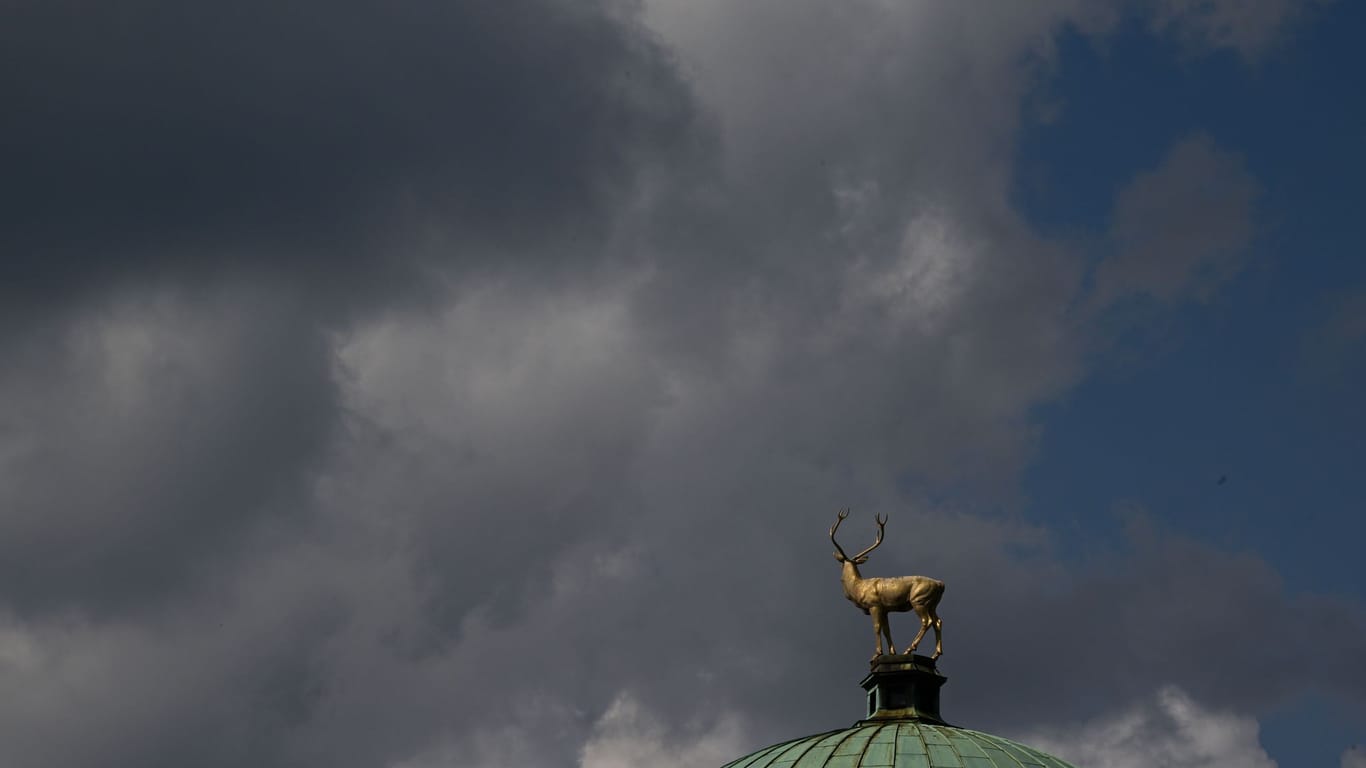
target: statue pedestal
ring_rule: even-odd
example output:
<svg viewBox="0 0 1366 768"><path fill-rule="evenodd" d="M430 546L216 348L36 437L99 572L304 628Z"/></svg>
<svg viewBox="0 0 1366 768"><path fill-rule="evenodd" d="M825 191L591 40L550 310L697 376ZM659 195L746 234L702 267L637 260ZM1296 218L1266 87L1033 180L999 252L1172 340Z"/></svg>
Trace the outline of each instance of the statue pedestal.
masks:
<svg viewBox="0 0 1366 768"><path fill-rule="evenodd" d="M938 725L948 725L939 714L939 690L947 678L937 672L934 660L926 656L907 654L880 656L871 663L871 670L861 683L868 696L868 714L863 723L896 720L906 720Z"/></svg>

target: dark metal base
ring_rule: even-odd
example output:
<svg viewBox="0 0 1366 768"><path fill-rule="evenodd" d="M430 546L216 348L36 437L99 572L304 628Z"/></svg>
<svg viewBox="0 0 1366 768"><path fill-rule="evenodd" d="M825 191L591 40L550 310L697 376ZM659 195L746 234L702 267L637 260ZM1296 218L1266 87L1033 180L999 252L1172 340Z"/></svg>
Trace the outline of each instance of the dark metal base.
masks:
<svg viewBox="0 0 1366 768"><path fill-rule="evenodd" d="M939 690L947 678L938 673L934 660L929 657L916 654L881 655L870 663L871 671L860 684L868 695L868 714L863 723L905 720L949 726L939 713Z"/></svg>

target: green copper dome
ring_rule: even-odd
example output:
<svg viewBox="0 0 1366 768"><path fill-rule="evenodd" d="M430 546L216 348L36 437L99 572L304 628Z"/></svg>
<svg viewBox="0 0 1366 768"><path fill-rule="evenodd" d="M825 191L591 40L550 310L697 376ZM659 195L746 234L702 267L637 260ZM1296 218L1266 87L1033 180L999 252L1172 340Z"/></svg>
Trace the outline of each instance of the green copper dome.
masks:
<svg viewBox="0 0 1366 768"><path fill-rule="evenodd" d="M1068 763L1042 752L1000 737L965 729L910 721L866 722L850 728L807 737L775 745L729 763L722 768L1075 768Z"/></svg>
<svg viewBox="0 0 1366 768"><path fill-rule="evenodd" d="M871 664L871 671L861 684L867 695L867 716L852 727L780 743L728 763L722 768L1076 768L1060 759L1021 744L997 736L949 725L939 713L939 692L946 678L937 671L934 659L911 654L878 656Z"/></svg>

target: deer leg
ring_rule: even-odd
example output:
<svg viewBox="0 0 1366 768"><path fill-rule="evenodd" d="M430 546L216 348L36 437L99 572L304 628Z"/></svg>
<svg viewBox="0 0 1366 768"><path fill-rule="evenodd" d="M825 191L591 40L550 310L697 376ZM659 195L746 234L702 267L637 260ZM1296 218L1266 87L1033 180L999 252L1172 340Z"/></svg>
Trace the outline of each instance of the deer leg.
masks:
<svg viewBox="0 0 1366 768"><path fill-rule="evenodd" d="M876 643L876 649L873 658L874 660L883 654L882 635L884 631L886 622L885 610L880 607L871 607L870 612L872 617Z"/></svg>
<svg viewBox="0 0 1366 768"><path fill-rule="evenodd" d="M913 605L912 607L920 619L921 623L920 629L909 648L910 652L914 653L929 627L931 623L928 612L924 606L918 605Z"/></svg>
<svg viewBox="0 0 1366 768"><path fill-rule="evenodd" d="M942 620L938 615L934 607L930 607L928 611L935 631L935 637L936 649L932 658L935 659L942 655Z"/></svg>

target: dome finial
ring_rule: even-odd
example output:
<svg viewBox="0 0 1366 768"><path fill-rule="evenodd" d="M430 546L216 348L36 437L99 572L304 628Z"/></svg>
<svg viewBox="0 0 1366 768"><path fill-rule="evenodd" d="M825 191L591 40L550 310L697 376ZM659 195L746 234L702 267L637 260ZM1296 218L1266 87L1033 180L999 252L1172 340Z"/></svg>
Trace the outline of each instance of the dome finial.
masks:
<svg viewBox="0 0 1366 768"><path fill-rule="evenodd" d="M881 656L872 663L870 673L860 682L867 694L867 716L863 722L875 722L891 720L908 720L939 725L948 725L939 713L940 689L947 679L937 671L934 660L926 656L908 654L897 656Z"/></svg>

